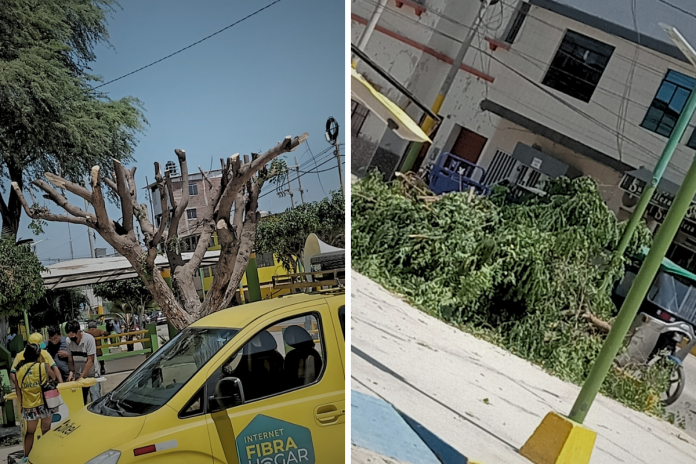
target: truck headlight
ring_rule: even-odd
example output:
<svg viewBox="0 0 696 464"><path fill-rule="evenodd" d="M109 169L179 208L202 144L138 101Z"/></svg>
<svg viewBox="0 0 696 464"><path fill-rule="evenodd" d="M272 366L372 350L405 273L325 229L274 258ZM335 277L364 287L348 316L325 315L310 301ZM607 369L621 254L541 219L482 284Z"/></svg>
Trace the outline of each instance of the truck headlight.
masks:
<svg viewBox="0 0 696 464"><path fill-rule="evenodd" d="M120 458L121 452L113 450L109 450L97 456L90 460L84 464L117 464Z"/></svg>

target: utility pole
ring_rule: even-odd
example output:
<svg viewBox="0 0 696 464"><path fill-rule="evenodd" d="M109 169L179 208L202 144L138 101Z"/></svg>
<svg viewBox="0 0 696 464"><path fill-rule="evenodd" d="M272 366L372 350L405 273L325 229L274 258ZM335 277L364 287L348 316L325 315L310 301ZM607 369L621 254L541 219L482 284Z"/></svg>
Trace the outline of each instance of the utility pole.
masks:
<svg viewBox="0 0 696 464"><path fill-rule="evenodd" d="M339 126L336 120L331 116L327 121L326 126L326 130L325 135L327 142L334 146L334 153L336 157L338 165L340 183L342 192L345 193L344 188L344 184L342 168L340 154L340 150L338 140L339 130Z"/></svg>
<svg viewBox="0 0 696 464"><path fill-rule="evenodd" d="M288 188L286 191L289 193L291 201L292 209L294 209L295 208L293 191L291 185L289 177L289 170L290 169L286 168L286 176Z"/></svg>
<svg viewBox="0 0 696 464"><path fill-rule="evenodd" d="M296 155L294 158L296 163L294 167L296 171L297 177L301 199L303 205L305 204L304 193L304 191L301 184L301 178L299 169L299 165Z"/></svg>
<svg viewBox="0 0 696 464"><path fill-rule="evenodd" d="M499 2L501 0L480 0L480 5L474 21L469 33L461 45L459 50L435 100L431 108L432 112L438 114L446 97L461 66L480 24L483 13L486 8ZM411 170L422 148L423 144L419 142L417 143L412 143L400 170L403 174ZM425 120L421 125L421 129L428 135L435 122L430 116L426 116Z"/></svg>
<svg viewBox="0 0 696 464"><path fill-rule="evenodd" d="M335 155L337 160L340 182L342 192L345 193L344 190L344 184L342 168L341 161L340 148L337 142L335 145Z"/></svg>
<svg viewBox="0 0 696 464"><path fill-rule="evenodd" d="M380 0L378 4L367 23L365 28L358 42L358 48L363 52L384 10L388 0Z"/></svg>
<svg viewBox="0 0 696 464"><path fill-rule="evenodd" d="M73 248L71 232L70 228L70 224L68 223L69 242L70 246L71 259L74 259L74 255ZM63 194L64 196L64 192L63 190Z"/></svg>
<svg viewBox="0 0 696 464"><path fill-rule="evenodd" d="M627 334L671 244L678 231L696 193L696 159L694 159L662 225L655 236L653 244L636 277L605 342L573 406L568 418L578 423L583 422ZM655 180L660 178L677 144L683 135L686 127L696 108L696 92L692 92L672 133L658 165L654 171L651 186L644 191L641 200L646 206L657 184ZM696 52L675 28L661 24L670 37L696 68ZM631 220L643 216L635 211ZM634 228L639 220L635 219ZM665 152L668 156L665 161Z"/></svg>

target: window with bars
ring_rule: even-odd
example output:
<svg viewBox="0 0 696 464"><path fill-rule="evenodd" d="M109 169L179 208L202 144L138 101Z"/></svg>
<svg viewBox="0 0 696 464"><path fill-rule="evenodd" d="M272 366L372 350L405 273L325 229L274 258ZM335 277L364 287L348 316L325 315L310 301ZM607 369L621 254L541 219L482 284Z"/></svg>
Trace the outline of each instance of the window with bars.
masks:
<svg viewBox="0 0 696 464"><path fill-rule="evenodd" d="M669 70L665 76L646 114L641 126L646 129L669 138L690 94L696 84L696 79L672 70ZM696 141L693 132L687 144L690 148L696 148Z"/></svg>
<svg viewBox="0 0 696 464"><path fill-rule="evenodd" d="M194 196L198 195L198 188L197 184L189 184L189 194L190 196Z"/></svg>
<svg viewBox="0 0 696 464"><path fill-rule="evenodd" d="M547 86L585 102L589 102L614 51L614 47L573 31L567 31L542 83Z"/></svg>
<svg viewBox="0 0 696 464"><path fill-rule="evenodd" d="M197 219L197 212L196 208L186 209L187 219L191 220L196 219Z"/></svg>
<svg viewBox="0 0 696 464"><path fill-rule="evenodd" d="M270 267L275 266L274 257L272 253L265 253L263 254L257 254L256 257L256 262L257 268Z"/></svg>
<svg viewBox="0 0 696 464"><path fill-rule="evenodd" d="M363 125L366 119L369 114L369 110L364 106L354 100L351 100L351 135L355 137L359 135Z"/></svg>
<svg viewBox="0 0 696 464"><path fill-rule="evenodd" d="M505 43L513 44L519 33L526 17L530 10L530 3L522 2L519 6L517 10L514 18L510 25L505 38Z"/></svg>

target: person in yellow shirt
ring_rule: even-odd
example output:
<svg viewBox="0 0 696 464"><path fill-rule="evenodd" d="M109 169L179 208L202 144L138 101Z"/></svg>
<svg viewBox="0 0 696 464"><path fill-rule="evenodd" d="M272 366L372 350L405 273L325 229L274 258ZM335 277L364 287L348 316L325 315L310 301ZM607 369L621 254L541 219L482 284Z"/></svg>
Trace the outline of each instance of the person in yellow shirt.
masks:
<svg viewBox="0 0 696 464"><path fill-rule="evenodd" d="M16 374L18 379L17 402L21 406L22 418L28 422L24 442L24 450L25 456L21 462L27 462L28 456L33 446L34 436L39 420L41 420L41 428L43 435L50 430L53 415L58 412L58 408L48 408L45 403L41 386L48 383L49 379L56 380L56 375L47 363L43 362L40 345L29 343L23 353L23 360L18 363Z"/></svg>
<svg viewBox="0 0 696 464"><path fill-rule="evenodd" d="M59 383L63 382L59 369L51 356L44 348L46 346L41 346L43 343L43 338L41 334L37 333L32 333L29 338L29 343L39 345L41 348L41 362L48 364L49 368L56 374ZM24 358L24 352L18 353L13 362L10 373L10 379L17 389L16 370L18 365Z"/></svg>

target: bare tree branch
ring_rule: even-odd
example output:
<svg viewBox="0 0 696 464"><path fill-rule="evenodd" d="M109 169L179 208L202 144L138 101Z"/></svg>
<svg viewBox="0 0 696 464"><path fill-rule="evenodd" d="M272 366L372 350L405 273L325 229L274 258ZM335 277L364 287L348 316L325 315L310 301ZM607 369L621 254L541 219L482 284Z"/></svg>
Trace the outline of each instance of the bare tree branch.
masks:
<svg viewBox="0 0 696 464"><path fill-rule="evenodd" d="M118 195L118 188L116 184L113 180L108 177L104 176L102 179L106 185L110 188L112 192Z"/></svg>
<svg viewBox="0 0 696 464"><path fill-rule="evenodd" d="M101 167L97 166L94 166L91 171L90 184L92 188L92 200L91 202L95 210L95 214L97 219L97 224L101 230L107 233L113 233L115 230L114 225L118 224L111 221L106 210L105 200L101 189L99 172Z"/></svg>
<svg viewBox="0 0 696 464"><path fill-rule="evenodd" d="M58 215L53 213L47 208L43 207L34 209L30 208L24 197L21 189L16 182L12 182L12 188L16 193L25 212L31 219L51 221L52 222L65 222L80 225L84 225L90 227L94 227L94 224L90 223L87 218L64 215Z"/></svg>
<svg viewBox="0 0 696 464"><path fill-rule="evenodd" d="M157 254L157 247L161 241L169 222L169 210L166 185L161 173L161 168L159 163L155 161L155 179L160 195L160 200L162 213L159 226L151 241L148 245L148 254L146 260L147 265L149 268L153 267Z"/></svg>
<svg viewBox="0 0 696 464"><path fill-rule="evenodd" d="M48 198L73 216L89 218L90 214L80 208L69 203L67 199L57 191L49 184L42 180L39 179L32 181L32 184L37 186L47 194Z"/></svg>
<svg viewBox="0 0 696 464"><path fill-rule="evenodd" d="M180 165L182 182L181 197L177 203L176 202L175 210L172 217L172 222L170 228L170 236L175 235L178 237L178 228L179 222L183 215L188 205L189 199L189 192L188 188L189 178L185 150L179 149L175 150ZM168 183L171 183L171 179L168 177Z"/></svg>
<svg viewBox="0 0 696 464"><path fill-rule="evenodd" d="M92 193L85 188L71 182L50 172L43 173L47 179L52 183L58 187L67 190L72 193L77 195L91 203L92 199Z"/></svg>
<svg viewBox="0 0 696 464"><path fill-rule="evenodd" d="M212 183L205 172L202 169L200 165L199 164L198 168L203 177L205 181L207 181L209 188L211 189L213 188L213 184Z"/></svg>

